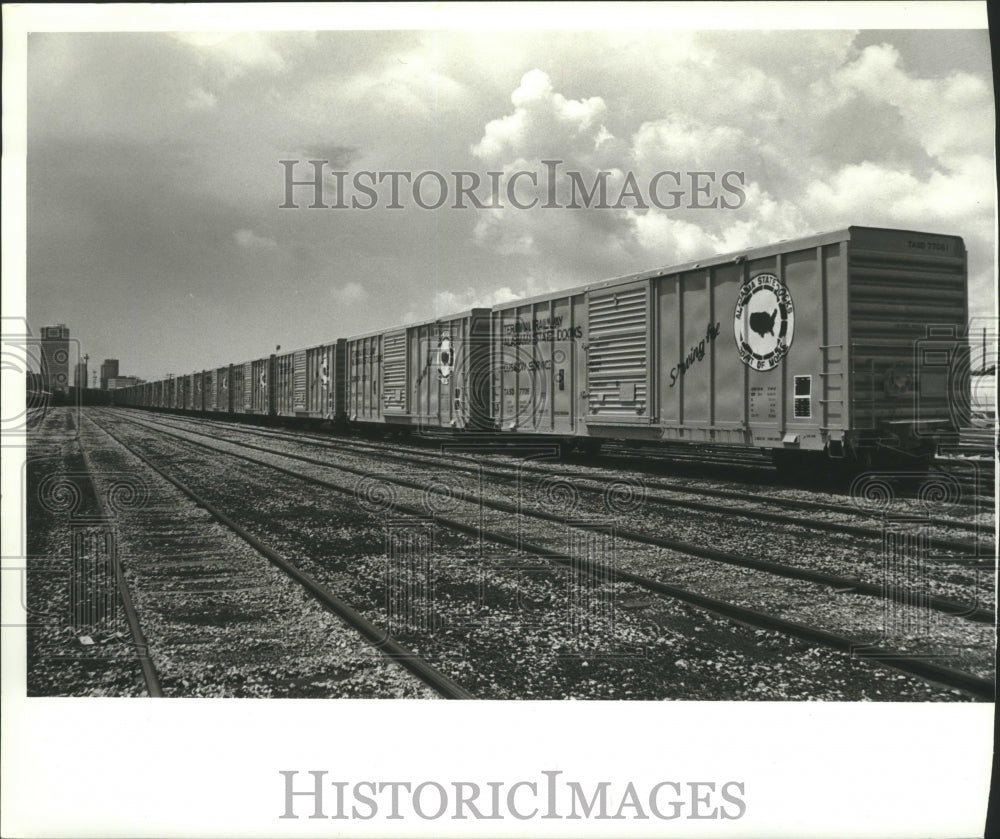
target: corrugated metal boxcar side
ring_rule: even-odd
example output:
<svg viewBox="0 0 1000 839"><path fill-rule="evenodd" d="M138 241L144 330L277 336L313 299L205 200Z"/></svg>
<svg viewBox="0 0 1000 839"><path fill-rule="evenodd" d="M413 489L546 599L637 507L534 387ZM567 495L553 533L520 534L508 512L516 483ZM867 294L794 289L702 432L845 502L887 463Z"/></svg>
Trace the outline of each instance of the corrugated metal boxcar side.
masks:
<svg viewBox="0 0 1000 839"><path fill-rule="evenodd" d="M295 408L298 403L304 407L304 379L305 373L304 350L276 355L274 363L274 408L277 415L289 417L295 416Z"/></svg>
<svg viewBox="0 0 1000 839"><path fill-rule="evenodd" d="M658 399L653 408L664 439L737 444L767 448L793 447L805 450L821 450L830 440L843 440L842 372L839 354L831 350L844 343L845 282L841 267L844 234L834 234L750 251L724 259L715 258L654 278L652 288L656 324L650 338L661 362L656 372Z"/></svg>
<svg viewBox="0 0 1000 839"><path fill-rule="evenodd" d="M406 329L406 410L413 421L423 428L483 429L488 426L490 409L489 386L490 382L489 347L490 313L488 309L474 309L469 312L432 322L411 326ZM384 343L383 390L386 413L402 411L401 369L398 348Z"/></svg>
<svg viewBox="0 0 1000 839"><path fill-rule="evenodd" d="M852 429L862 439L898 448L912 448L915 439L924 441L943 430L955 430L968 425L971 390L967 336L968 313L967 255L960 237L877 229L852 228L848 255L849 393Z"/></svg>
<svg viewBox="0 0 1000 839"><path fill-rule="evenodd" d="M967 315L965 250L961 238L857 227L610 281L493 309L493 410L502 430L599 437L728 444L767 448L843 452L845 446L891 445L916 450L921 430L947 426L955 397L951 374Z"/></svg>
<svg viewBox="0 0 1000 839"><path fill-rule="evenodd" d="M339 415L338 406L343 403L344 392L342 368L343 340L292 352L277 356L274 362L276 385L274 396L276 413L280 416L307 418L332 419Z"/></svg>
<svg viewBox="0 0 1000 839"><path fill-rule="evenodd" d="M346 415L349 420L421 428L483 428L489 424L489 340L490 314L488 309L475 309L462 314L346 340Z"/></svg>
<svg viewBox="0 0 1000 839"><path fill-rule="evenodd" d="M382 360L382 349L384 335L391 346L405 346L405 330L394 330L388 333L379 333L347 339L346 344L346 384L345 409L347 419L353 422L383 422L381 395L380 391ZM395 400L399 399L400 395L395 395Z"/></svg>
<svg viewBox="0 0 1000 839"><path fill-rule="evenodd" d="M586 293L578 292L495 306L492 313L491 368L493 372L491 414L499 430L572 435L587 412L586 358L587 316Z"/></svg>
<svg viewBox="0 0 1000 839"><path fill-rule="evenodd" d="M190 405L190 409L195 412L200 412L204 410L204 400L205 396L204 381L204 376L203 372L196 372L192 375L193 383L193 397Z"/></svg>
<svg viewBox="0 0 1000 839"><path fill-rule="evenodd" d="M244 407L243 403L244 397L244 370L245 366L242 362L238 364L230 365L229 372L229 410L233 413L242 413Z"/></svg>
<svg viewBox="0 0 1000 839"><path fill-rule="evenodd" d="M202 377L204 397L203 400L204 410L210 412L216 412L216 406L217 394L216 373L215 369L203 371Z"/></svg>
<svg viewBox="0 0 1000 839"><path fill-rule="evenodd" d="M250 413L258 415L269 415L271 411L271 393L273 376L271 358L262 358L247 363L244 368L244 381L245 413Z"/></svg>
<svg viewBox="0 0 1000 839"><path fill-rule="evenodd" d="M182 378L181 394L182 398L179 407L185 411L189 411L193 410L193 395L194 391L193 382L193 375L187 374L179 378Z"/></svg>
<svg viewBox="0 0 1000 839"><path fill-rule="evenodd" d="M231 411L230 402L230 377L231 375L229 366L218 367L214 372L214 411L222 413L227 413Z"/></svg>
<svg viewBox="0 0 1000 839"><path fill-rule="evenodd" d="M343 368L344 340L305 349L304 363L305 367L305 383L304 400L301 410L297 409L298 414L312 418L335 419L341 415L344 396L344 381Z"/></svg>
<svg viewBox="0 0 1000 839"><path fill-rule="evenodd" d="M237 413L248 414L253 412L253 395L256 384L253 374L253 362L248 361L241 364L241 373L240 377L242 385L241 392L241 398L237 409Z"/></svg>

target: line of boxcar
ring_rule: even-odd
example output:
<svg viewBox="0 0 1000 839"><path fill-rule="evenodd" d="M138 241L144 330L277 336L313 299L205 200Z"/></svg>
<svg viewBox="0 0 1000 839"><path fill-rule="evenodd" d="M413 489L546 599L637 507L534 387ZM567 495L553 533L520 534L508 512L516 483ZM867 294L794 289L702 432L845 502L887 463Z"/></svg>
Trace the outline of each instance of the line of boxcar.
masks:
<svg viewBox="0 0 1000 839"><path fill-rule="evenodd" d="M720 256L350 338L129 388L115 395L120 404L190 412L322 420L399 430L530 435L590 449L609 439L770 449L780 464L806 451L862 461L887 452L927 456L943 436L964 425L969 406L967 257L961 237L862 227L853 228Z"/></svg>

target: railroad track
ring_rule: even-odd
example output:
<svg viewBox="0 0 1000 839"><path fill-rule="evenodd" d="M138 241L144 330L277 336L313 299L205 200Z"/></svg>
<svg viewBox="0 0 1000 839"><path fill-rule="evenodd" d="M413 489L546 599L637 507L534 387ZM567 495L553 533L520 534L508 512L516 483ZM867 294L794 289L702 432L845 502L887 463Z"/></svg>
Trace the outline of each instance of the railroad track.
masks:
<svg viewBox="0 0 1000 839"><path fill-rule="evenodd" d="M649 504L665 508L678 508L792 525L823 531L879 540L885 535L884 522L881 515L892 502L892 488L876 475L870 479L863 477L856 482L857 496L853 505L848 505L714 488L696 487L664 479L642 479L641 488ZM222 422L221 427L238 429L239 433L264 438L283 440L331 451L348 452L370 451L381 459L403 464L440 467L442 455L421 455L418 450L399 451L396 447L353 441L335 441L314 436L261 429ZM931 534L927 544L931 551L950 551L973 556L992 555L992 529L982 522L930 515L917 508L912 515L926 527L976 533L975 539L961 539ZM464 464L487 477L509 479L514 475L558 475L567 465L535 465L526 460L509 461L487 455L470 456L461 454L462 445L456 445L444 455L450 466ZM573 467L580 470L571 477L579 482L611 489L622 484L620 475L606 476L585 467ZM930 481L924 488L925 508L949 493L950 485ZM863 518L879 520L879 526L866 526L819 518L804 518L800 512L835 515L851 519ZM703 501L699 498L718 498L728 504ZM181 427L191 419L180 419Z"/></svg>
<svg viewBox="0 0 1000 839"><path fill-rule="evenodd" d="M25 571L25 604L29 611L27 626L27 687L29 696L133 694L162 697L159 678L150 656L111 530L116 503L121 499L120 486L97 474L89 451L70 413L46 412L36 418L26 472L28 536Z"/></svg>
<svg viewBox="0 0 1000 839"><path fill-rule="evenodd" d="M970 457L985 457L992 458L996 456L997 448L997 430L994 422L993 426L974 427L960 429L957 441L941 447L944 452L951 455Z"/></svg>
<svg viewBox="0 0 1000 839"><path fill-rule="evenodd" d="M834 469L802 477L791 485L786 477L779 477L769 455L756 451L717 446L688 449L682 445L642 446L606 441L600 455L574 453L564 460L571 465L641 474L661 483L666 472L676 481L690 478L777 486L780 490L795 489L802 491L852 494L859 481L856 475ZM946 504L956 512L963 507L971 516L994 508L995 503L993 460L938 457L926 472L896 468L874 469L869 473L868 496L859 499L878 509L910 500L927 501L926 492L955 495L955 500ZM353 446L365 445L387 451L404 446L414 452L428 448L478 446L475 440L462 440L440 433L407 437L391 446L354 434L334 433L323 436L350 440ZM229 417L212 416L197 419L230 427L254 427L265 433L281 433L258 425L262 417L244 416ZM930 516L926 524L974 531L980 539L993 529L976 523L961 524L959 519ZM521 460L526 452L550 448L554 453L559 449L555 440L549 445L535 441L511 440L509 458ZM685 493L712 494L712 490L687 487ZM160 416L189 419L188 415L157 411ZM502 459L499 444L491 443L495 461ZM756 500L761 496L730 491L731 495ZM829 512L838 512L835 505L828 505ZM769 500L791 507L792 503ZM925 511L920 511L919 516L928 519ZM148 410L135 409L148 415Z"/></svg>
<svg viewBox="0 0 1000 839"><path fill-rule="evenodd" d="M670 539L616 525L616 532L621 538L662 548L687 555L766 571L784 576L878 597L890 597L882 584L867 583L855 578L760 560L730 551L710 549L703 544ZM566 512L548 513L542 510L526 510L521 503L512 504L497 500L487 500L482 494L448 488L435 488L435 493L475 504L484 503L492 509L515 515L526 515L549 522L562 523ZM779 514L769 514L772 521L830 531L866 536L881 541L886 535L883 530L858 528L827 522L804 522L796 517ZM993 560L978 559L979 543L953 540L938 540L937 546L970 554L976 559L959 557L952 559L936 558L940 562L957 564L962 567L992 568ZM993 610L973 608L941 597L930 597L926 604L947 614L960 614L982 622L993 622ZM325 467L329 462L290 452L278 452L271 448L230 440L228 442L256 451L278 454L300 462ZM694 509L707 510L728 516L735 515L756 521L769 516L718 505L697 504ZM392 480L396 484L421 491L429 489L423 482L405 479L397 475ZM340 461L335 467L362 478L370 474L367 467L352 467ZM503 475L509 481L508 488L520 499L524 494L519 476L509 482L510 475ZM407 457L381 453L379 459L409 462ZM189 433L219 439L195 429L188 428ZM573 493L579 485L564 485ZM561 487L549 485L549 489L558 493ZM602 496L606 503L609 499L606 489ZM627 492L631 487L623 484L621 488ZM489 474L485 469L479 475Z"/></svg>
<svg viewBox="0 0 1000 839"><path fill-rule="evenodd" d="M622 569L615 569L617 579L633 584L647 591L670 597L748 624L782 632L787 635L890 664L900 670L958 688L981 698L993 697L993 682L980 676L937 664L910 654L861 643L849 636L789 620ZM841 585L845 591L859 591L858 581L829 575L815 576L796 569L705 549L695 545L681 545L665 540L657 541L643 534L628 532L624 538L641 541L713 560L736 564L824 585ZM543 542L530 542L520 533L513 535L492 530L484 532L481 520L473 523L437 514L434 520L450 528L516 548L564 564L572 564L577 560ZM356 487L310 475L241 453L200 442L157 426L131 420L135 425L159 432L191 445L273 470L306 482L345 494L355 493ZM363 470L245 444L228 442L223 444L245 449L258 449L272 457L288 459L359 476L367 473ZM950 614L961 613L976 620L993 622L992 612L938 599L932 606ZM428 492L427 486L395 476L391 479L394 485ZM399 503L394 509L398 513L411 516L426 515L426 510ZM492 501L483 506L508 514L523 511ZM538 516L534 510L529 515L543 520L558 521L558 517ZM210 437L202 432L187 431L197 436ZM450 501L457 500L453 492ZM866 588L865 594L875 593Z"/></svg>
<svg viewBox="0 0 1000 839"><path fill-rule="evenodd" d="M100 431L166 481L215 521L222 524L296 583L317 603L336 616L373 646L389 661L403 668L441 697L449 699L465 699L474 698L468 691L373 624L349 604L302 570L284 555L253 535L203 496L160 468L147 457L91 416L91 420ZM219 563L223 558L219 552L206 551L201 543L212 540L210 534L203 533L195 537L199 546L193 560L188 554L183 557L181 564L201 568L212 565L212 585L247 587L245 566L239 557L236 566L220 570ZM143 525L147 532L165 532L164 546L176 553L176 509L169 505L144 518ZM150 695L164 695L157 686L157 693ZM146 656L147 666L153 667Z"/></svg>
<svg viewBox="0 0 1000 839"><path fill-rule="evenodd" d="M149 649L122 566L121 558L116 550L112 556L116 589L129 629L130 635L142 673L148 694L152 698L163 698L163 691L159 674L150 655ZM98 492L96 485L94 465L81 436L79 442L81 453L103 518L109 518L108 500L113 492L113 487L105 487L105 493Z"/></svg>

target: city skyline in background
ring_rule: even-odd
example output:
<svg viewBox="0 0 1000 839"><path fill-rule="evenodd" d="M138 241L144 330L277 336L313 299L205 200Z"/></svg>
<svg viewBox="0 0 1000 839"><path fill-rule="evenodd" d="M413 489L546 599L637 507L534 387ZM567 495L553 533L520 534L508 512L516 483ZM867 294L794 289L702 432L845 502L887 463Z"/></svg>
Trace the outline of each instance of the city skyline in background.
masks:
<svg viewBox="0 0 1000 839"><path fill-rule="evenodd" d="M65 322L42 327L35 342L26 342L24 346L24 358L27 364L28 391L58 392L63 397L73 388L113 390L143 383L145 379L132 375L121 375L119 358L107 358L99 363L94 359L94 368L90 367L90 356L73 335L71 329Z"/></svg>

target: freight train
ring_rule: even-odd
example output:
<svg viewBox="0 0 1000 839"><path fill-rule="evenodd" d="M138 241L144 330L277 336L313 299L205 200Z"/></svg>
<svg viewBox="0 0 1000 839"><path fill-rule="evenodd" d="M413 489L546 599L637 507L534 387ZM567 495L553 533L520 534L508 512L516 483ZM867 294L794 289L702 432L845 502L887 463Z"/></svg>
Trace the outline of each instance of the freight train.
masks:
<svg viewBox="0 0 1000 839"><path fill-rule="evenodd" d="M799 463L809 454L860 464L901 456L927 458L941 439L963 425L969 407L967 255L962 238L955 236L857 226L641 273L424 322L392 328L116 391L117 404L184 412L318 420L387 430L516 436L557 441L561 447L594 450L605 440L753 448L771 451L779 467Z"/></svg>

